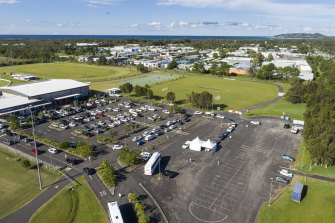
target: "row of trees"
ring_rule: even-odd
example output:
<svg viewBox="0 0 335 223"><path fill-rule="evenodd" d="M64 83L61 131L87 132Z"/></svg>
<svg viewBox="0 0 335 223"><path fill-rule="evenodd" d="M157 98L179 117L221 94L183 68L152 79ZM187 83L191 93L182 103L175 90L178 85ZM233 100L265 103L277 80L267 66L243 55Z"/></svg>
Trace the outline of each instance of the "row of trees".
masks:
<svg viewBox="0 0 335 223"><path fill-rule="evenodd" d="M304 139L306 144L306 148L310 151L312 162L315 164L320 164L326 167L335 163L335 68L334 70L335 64L333 61L324 62L332 65L324 69L321 76L318 81L316 81L310 89L312 89L311 93L308 93L307 102L307 108L304 115L305 121L305 127L303 133Z"/></svg>
<svg viewBox="0 0 335 223"><path fill-rule="evenodd" d="M129 193L127 199L128 197L128 201L133 204L135 208L134 209L136 213L138 219L138 223L148 223L150 222L150 218L147 216L146 216L144 211L145 209L145 205L140 203L138 200L139 199L139 195L135 193Z"/></svg>
<svg viewBox="0 0 335 223"><path fill-rule="evenodd" d="M117 155L119 160L120 160L127 165L130 166L139 164L141 160L140 159L140 151L136 150L132 151L130 151L128 147L124 147L118 151Z"/></svg>
<svg viewBox="0 0 335 223"><path fill-rule="evenodd" d="M140 97L141 96L145 96L149 99L153 98L154 95L152 90L149 87L149 86L142 87L136 84L134 88L133 85L129 83L126 83L120 86L120 90L124 93L131 94L129 93L134 92L136 96Z"/></svg>
<svg viewBox="0 0 335 223"><path fill-rule="evenodd" d="M115 186L117 182L117 177L114 168L109 164L108 163L106 159L104 159L102 163L97 169L97 173L98 173L105 184L106 186L111 187L115 187Z"/></svg>
<svg viewBox="0 0 335 223"><path fill-rule="evenodd" d="M250 68L249 72L251 76L254 76L258 78L259 79L273 80L288 79L291 77L294 77L299 76L300 73L298 69L287 66L283 68L281 67L277 67L272 63L270 63L270 64L262 66L258 71L253 67Z"/></svg>
<svg viewBox="0 0 335 223"><path fill-rule="evenodd" d="M193 104L191 105L199 108L208 109L213 105L213 95L207 91L204 91L200 93L194 92L192 90L191 94L187 94L186 96L187 98L187 102Z"/></svg>

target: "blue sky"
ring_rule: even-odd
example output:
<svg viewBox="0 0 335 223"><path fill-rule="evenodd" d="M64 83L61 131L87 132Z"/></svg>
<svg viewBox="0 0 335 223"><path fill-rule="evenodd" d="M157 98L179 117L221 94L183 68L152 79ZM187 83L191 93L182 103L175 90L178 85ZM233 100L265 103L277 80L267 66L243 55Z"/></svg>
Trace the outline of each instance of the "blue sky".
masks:
<svg viewBox="0 0 335 223"><path fill-rule="evenodd" d="M306 32L310 33L319 32L326 35L335 35L335 2L330 0L235 0L0 0L0 34L63 34L114 35L214 35L231 36L235 35L258 36L268 36L282 33L299 32Z"/></svg>

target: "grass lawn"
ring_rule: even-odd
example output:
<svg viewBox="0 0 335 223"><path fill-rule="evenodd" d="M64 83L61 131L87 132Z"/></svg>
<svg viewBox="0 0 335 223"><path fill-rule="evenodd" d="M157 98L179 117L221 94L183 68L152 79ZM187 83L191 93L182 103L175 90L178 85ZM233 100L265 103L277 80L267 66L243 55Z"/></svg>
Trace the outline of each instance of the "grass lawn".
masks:
<svg viewBox="0 0 335 223"><path fill-rule="evenodd" d="M255 116L269 116L280 117L284 111L286 115L287 115L291 117L291 119L295 119L302 120L304 119L303 113L305 112L306 108L306 104L293 104L289 102L282 98L282 99L274 103L267 106L256 109L243 114L243 115L248 117Z"/></svg>
<svg viewBox="0 0 335 223"><path fill-rule="evenodd" d="M330 166L327 168L325 168L324 164L323 166L319 165L310 165L311 163L311 159L309 151L306 148L304 152L303 153L304 147L304 141L302 141L298 149L298 155L296 158L295 166L294 164L292 167L299 171L306 173L320 175L328 177L335 178L335 166ZM303 164L301 170L301 163ZM303 161L302 163L302 158L304 158Z"/></svg>
<svg viewBox="0 0 335 223"><path fill-rule="evenodd" d="M4 80L0 80L0 87L6 86L10 83L9 82Z"/></svg>
<svg viewBox="0 0 335 223"><path fill-rule="evenodd" d="M86 81L86 64L68 63L44 63L44 65L41 63L37 64L19 65L15 66L15 73L24 73L34 75L39 77L42 79L44 78L43 67L46 75L46 79L51 79L53 74L53 78L62 79L73 79L81 81ZM87 81L91 82L95 81L110 80L114 80L118 79L122 77L126 77L138 74L138 72L135 68L130 71L130 69L123 67L99 66L91 65L87 65ZM0 67L0 73L8 73L12 72L12 66Z"/></svg>
<svg viewBox="0 0 335 223"><path fill-rule="evenodd" d="M293 181L290 187L282 190L279 194L272 202L270 208L267 201L264 203L258 214L258 223L295 223L299 222L310 223L327 223L334 222L335 216L335 184L328 182L309 178L308 177L306 183L303 177L299 176L294 176L294 182L300 182L307 186L307 191L306 195L300 204L297 202L291 200L291 194L293 186Z"/></svg>
<svg viewBox="0 0 335 223"><path fill-rule="evenodd" d="M8 152L0 148L0 195L0 218L4 217L14 212L23 206L34 198L40 194L39 184L36 169L28 170L20 166L20 164L14 154ZM43 185L49 185L57 180L60 176L56 174L53 174L53 172L42 168L41 171L42 181Z"/></svg>
<svg viewBox="0 0 335 223"><path fill-rule="evenodd" d="M77 179L82 185L76 186L74 190L69 190L67 186L59 192L50 200L39 209L32 217L29 222L32 223L42 223L46 222L46 218L48 223L58 223L62 222L67 223L88 223L92 222L99 223L108 223L109 220L102 207L87 183L84 177L81 177Z"/></svg>
<svg viewBox="0 0 335 223"><path fill-rule="evenodd" d="M151 88L156 96L165 97L167 92L171 91L175 92L177 102L186 98L186 94L190 94L191 91L198 92L207 91L213 94L213 103L220 106L226 110L232 109L237 110L265 102L276 98L278 94L278 89L276 86L260 83L235 80L229 80L221 78L212 77L190 76L178 80L166 82L152 86Z"/></svg>

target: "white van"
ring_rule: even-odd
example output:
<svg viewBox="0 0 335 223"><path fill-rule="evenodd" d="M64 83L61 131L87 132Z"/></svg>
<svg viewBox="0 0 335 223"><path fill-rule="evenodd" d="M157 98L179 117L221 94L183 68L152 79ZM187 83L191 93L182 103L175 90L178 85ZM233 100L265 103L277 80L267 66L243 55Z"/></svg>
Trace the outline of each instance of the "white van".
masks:
<svg viewBox="0 0 335 223"><path fill-rule="evenodd" d="M156 137L153 135L147 135L145 138L146 141L149 141L154 139Z"/></svg>

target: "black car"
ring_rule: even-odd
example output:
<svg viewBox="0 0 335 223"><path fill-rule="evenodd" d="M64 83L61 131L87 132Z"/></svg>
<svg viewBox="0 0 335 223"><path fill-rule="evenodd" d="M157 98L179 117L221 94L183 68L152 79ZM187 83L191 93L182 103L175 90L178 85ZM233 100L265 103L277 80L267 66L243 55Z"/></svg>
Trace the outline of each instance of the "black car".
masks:
<svg viewBox="0 0 335 223"><path fill-rule="evenodd" d="M84 169L83 167L83 172L88 175L91 175L95 173L95 170L92 168L85 167Z"/></svg>
<svg viewBox="0 0 335 223"><path fill-rule="evenodd" d="M284 129L289 129L290 127L290 125L288 124L284 124Z"/></svg>
<svg viewBox="0 0 335 223"><path fill-rule="evenodd" d="M192 116L193 115L186 113L188 114L184 114L184 117L187 118Z"/></svg>
<svg viewBox="0 0 335 223"><path fill-rule="evenodd" d="M71 165L76 165L77 164L77 160L75 158L69 157L70 158L66 158L66 163L70 164Z"/></svg>
<svg viewBox="0 0 335 223"><path fill-rule="evenodd" d="M178 174L178 173L168 170L164 170L162 173L163 175L168 177L169 178L173 178L177 176Z"/></svg>
<svg viewBox="0 0 335 223"><path fill-rule="evenodd" d="M158 131L154 134L157 136L163 135L164 133L160 131Z"/></svg>
<svg viewBox="0 0 335 223"><path fill-rule="evenodd" d="M160 125L160 129L164 129L168 126L165 125Z"/></svg>
<svg viewBox="0 0 335 223"><path fill-rule="evenodd" d="M22 139L24 137L22 135L18 134L13 137L16 139Z"/></svg>
<svg viewBox="0 0 335 223"><path fill-rule="evenodd" d="M184 121L185 122L189 122L191 120L189 118L185 118Z"/></svg>
<svg viewBox="0 0 335 223"><path fill-rule="evenodd" d="M32 140L29 138L23 138L22 141L26 143L30 142Z"/></svg>
<svg viewBox="0 0 335 223"><path fill-rule="evenodd" d="M218 138L220 140L222 140L226 138L226 136L224 135L219 135Z"/></svg>
<svg viewBox="0 0 335 223"><path fill-rule="evenodd" d="M185 124L180 120L177 122L181 125Z"/></svg>

